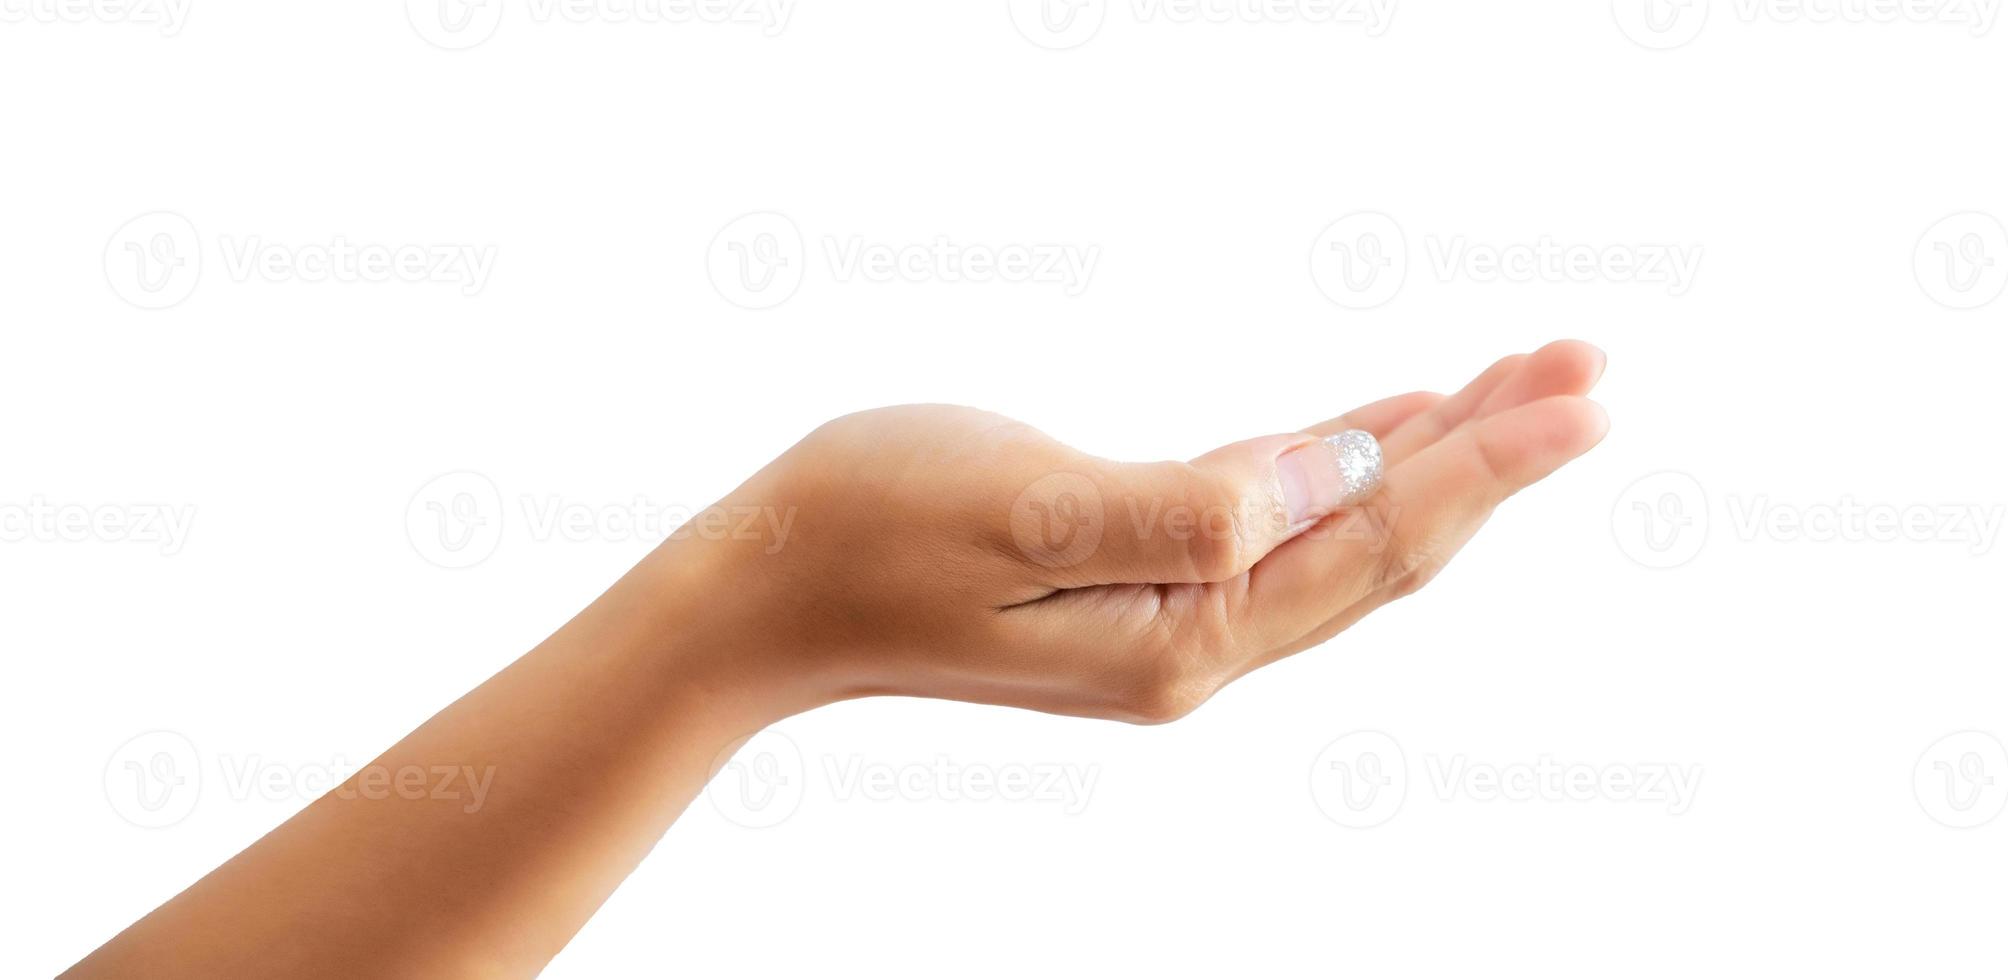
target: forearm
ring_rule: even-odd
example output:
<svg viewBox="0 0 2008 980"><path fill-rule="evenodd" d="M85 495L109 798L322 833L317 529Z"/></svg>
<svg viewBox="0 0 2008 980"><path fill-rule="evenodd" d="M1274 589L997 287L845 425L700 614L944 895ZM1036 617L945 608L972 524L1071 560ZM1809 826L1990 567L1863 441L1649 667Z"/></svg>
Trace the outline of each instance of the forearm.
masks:
<svg viewBox="0 0 2008 980"><path fill-rule="evenodd" d="M1304 430L1243 440L1184 463L1120 463L1085 455L1007 418L952 406L909 406L856 413L820 427L734 492L724 512L698 519L541 646L422 726L358 775L85 960L73 976L518 977L540 970L628 874L739 740L778 719L835 699L880 694L954 698L1138 722L1167 722L1192 710L1227 681L1327 638L1377 606L1419 588L1506 498L1594 446L1607 422L1584 397L1603 367L1595 348L1563 342L1501 360L1454 396L1398 395ZM464 774L451 793L425 792L437 772ZM764 513L774 520L722 523L715 516Z"/></svg>
<svg viewBox="0 0 2008 980"><path fill-rule="evenodd" d="M662 600L679 586L675 557L659 552L548 640L419 727L358 774L76 965L68 976L508 977L533 975L562 947L649 850L705 782L726 747L812 701L780 684L766 684L731 651L707 641L694 613Z"/></svg>

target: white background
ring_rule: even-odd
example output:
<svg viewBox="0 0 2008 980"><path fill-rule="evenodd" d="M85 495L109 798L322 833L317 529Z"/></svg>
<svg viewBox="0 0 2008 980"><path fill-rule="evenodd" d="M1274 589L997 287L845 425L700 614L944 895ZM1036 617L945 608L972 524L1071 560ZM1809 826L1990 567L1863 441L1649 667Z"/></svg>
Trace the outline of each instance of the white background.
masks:
<svg viewBox="0 0 2008 980"><path fill-rule="evenodd" d="M1664 10L1654 34L1639 4L1401 3L1390 21L1329 23L1312 4L1230 8L1223 23L1114 0L1057 36L1005 2L796 4L783 24L571 20L519 2L453 35L429 5L194 1L179 21L0 0L0 337L0 646L4 784L0 974L51 975L248 843L566 619L651 546L620 514L702 507L827 416L880 404L939 399L998 409L1103 456L1181 458L1412 388L1457 386L1496 356L1573 335L1606 347L1612 435L1597 452L1509 504L1436 585L1317 650L1248 678L1178 725L1146 729L946 703L863 701L793 719L689 813L547 973L553 977L872 975L1687 975L1731 962L1739 973L1948 976L1999 972L2008 784L2003 545L1946 514L2001 520L2008 309L2000 94L2008 89L2008 27L1975 32L1965 6L1818 22L1737 0ZM951 281L935 266L878 282L829 258L858 243L896 247L935 242L1097 256L1086 281ZM1440 255L1543 243L1617 261L1671 249L1700 257L1691 280L1547 271L1503 282ZM339 238L354 247L493 250L487 280L335 281L313 261ZM1698 777L1684 800L1530 790L1491 800L1479 773L1545 767ZM1092 778L1091 793L968 800L936 771L1010 771ZM1341 264L1366 234L1391 278L1348 293ZM617 519L575 541L540 524L553 504ZM739 248L788 262L765 293L737 286ZM788 780L762 809L733 803L746 773ZM252 246L305 267L306 282L237 264ZM432 504L487 520L444 548ZM1381 796L1341 798L1337 781L1379 763ZM911 767L890 799L842 777ZM179 537L131 526L164 508L194 515Z"/></svg>

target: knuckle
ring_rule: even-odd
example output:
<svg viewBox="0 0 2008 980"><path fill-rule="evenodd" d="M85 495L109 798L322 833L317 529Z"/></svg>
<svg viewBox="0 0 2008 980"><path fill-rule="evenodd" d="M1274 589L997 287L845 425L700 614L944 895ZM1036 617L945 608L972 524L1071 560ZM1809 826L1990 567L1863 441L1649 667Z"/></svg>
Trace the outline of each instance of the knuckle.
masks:
<svg viewBox="0 0 2008 980"><path fill-rule="evenodd" d="M1181 689L1162 689L1130 706L1126 714L1128 720L1135 724L1148 725L1159 725L1171 723L1187 716L1203 702L1204 698L1186 693Z"/></svg>
<svg viewBox="0 0 2008 980"><path fill-rule="evenodd" d="M1433 580L1444 566L1445 562L1432 558L1426 558L1416 563L1404 574L1392 581L1385 589L1385 593L1390 600L1404 598L1419 591Z"/></svg>
<svg viewBox="0 0 2008 980"><path fill-rule="evenodd" d="M1366 590L1368 594L1379 593L1395 587L1426 561L1430 549L1427 541L1418 537L1413 529L1392 520L1377 521L1375 542L1379 550L1375 556Z"/></svg>
<svg viewBox="0 0 2008 980"><path fill-rule="evenodd" d="M1509 487L1513 485L1511 477L1513 468L1504 449L1497 441L1480 436L1475 438L1472 466L1484 486L1499 487Z"/></svg>
<svg viewBox="0 0 2008 980"><path fill-rule="evenodd" d="M1189 536L1186 542L1187 558L1195 580L1211 583L1229 579L1241 571L1242 548L1240 535L1235 532L1222 533L1216 528L1201 527Z"/></svg>
<svg viewBox="0 0 2008 980"><path fill-rule="evenodd" d="M1216 476L1198 480L1186 504L1193 517L1185 542L1187 560L1195 578L1203 582L1217 582L1229 579L1245 571L1250 561L1250 509L1238 490Z"/></svg>
<svg viewBox="0 0 2008 980"><path fill-rule="evenodd" d="M1411 595L1430 583L1446 565L1457 548L1461 536L1453 529L1439 526L1422 528L1391 523L1382 539L1382 549L1374 564L1368 594L1383 594L1391 600Z"/></svg>
<svg viewBox="0 0 2008 980"><path fill-rule="evenodd" d="M1212 694L1213 685L1208 675L1171 656L1146 657L1132 672L1119 699L1118 710L1124 719L1138 724L1157 725L1175 721L1191 713Z"/></svg>

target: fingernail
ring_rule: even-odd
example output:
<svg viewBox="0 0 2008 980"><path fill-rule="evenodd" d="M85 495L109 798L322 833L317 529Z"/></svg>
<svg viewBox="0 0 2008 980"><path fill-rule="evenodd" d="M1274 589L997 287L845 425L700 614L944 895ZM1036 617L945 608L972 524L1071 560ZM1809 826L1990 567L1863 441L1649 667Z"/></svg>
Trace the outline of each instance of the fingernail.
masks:
<svg viewBox="0 0 2008 980"><path fill-rule="evenodd" d="M1322 517L1338 508L1364 500L1380 486L1382 471L1382 455L1377 440L1365 430L1348 430L1291 451L1278 458L1278 472L1289 520L1292 526Z"/></svg>

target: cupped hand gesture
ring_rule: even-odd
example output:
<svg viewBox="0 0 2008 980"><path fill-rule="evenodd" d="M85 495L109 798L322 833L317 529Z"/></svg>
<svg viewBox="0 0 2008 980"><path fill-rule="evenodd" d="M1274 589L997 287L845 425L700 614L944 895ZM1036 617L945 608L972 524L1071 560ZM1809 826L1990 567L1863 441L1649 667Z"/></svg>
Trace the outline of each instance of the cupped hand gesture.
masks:
<svg viewBox="0 0 2008 980"><path fill-rule="evenodd" d="M733 677L758 677L761 689L789 690L801 705L878 694L939 697L1149 723L1180 718L1241 674L1325 641L1380 606L1426 585L1505 499L1595 446L1607 428L1603 410L1585 397L1604 369L1602 352L1582 342L1563 341L1499 360L1453 396L1419 392L1392 397L1298 431L1237 442L1185 462L1121 463L1089 456L1010 419L967 408L921 405L867 411L826 423L721 502L720 508L785 514L786 536L749 541L730 535L672 541L650 560L692 569L722 588L703 589L703 631ZM1383 454L1378 487L1358 486L1360 457L1336 452L1327 438L1351 430L1370 433Z"/></svg>

